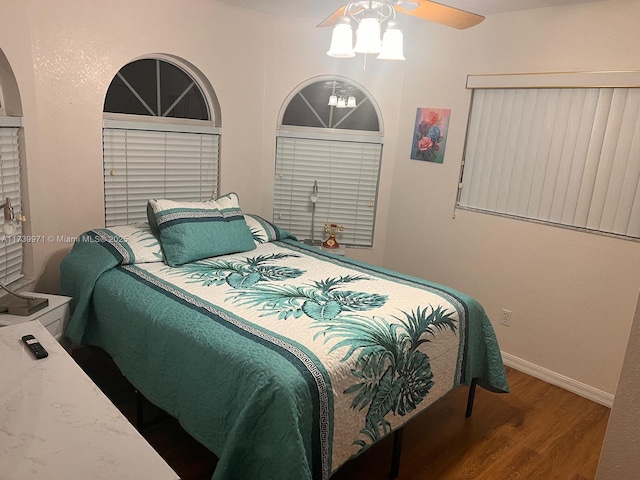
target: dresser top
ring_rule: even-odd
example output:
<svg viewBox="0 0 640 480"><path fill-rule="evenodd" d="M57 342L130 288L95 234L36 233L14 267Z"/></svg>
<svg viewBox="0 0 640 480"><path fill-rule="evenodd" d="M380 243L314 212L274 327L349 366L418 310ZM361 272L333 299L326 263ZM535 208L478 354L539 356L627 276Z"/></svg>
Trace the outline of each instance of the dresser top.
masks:
<svg viewBox="0 0 640 480"><path fill-rule="evenodd" d="M39 322L27 322L0 329L0 442L0 480L30 479L63 480L163 479L180 480L177 475L108 399ZM33 334L49 353L47 358L36 360L22 342L21 336Z"/></svg>

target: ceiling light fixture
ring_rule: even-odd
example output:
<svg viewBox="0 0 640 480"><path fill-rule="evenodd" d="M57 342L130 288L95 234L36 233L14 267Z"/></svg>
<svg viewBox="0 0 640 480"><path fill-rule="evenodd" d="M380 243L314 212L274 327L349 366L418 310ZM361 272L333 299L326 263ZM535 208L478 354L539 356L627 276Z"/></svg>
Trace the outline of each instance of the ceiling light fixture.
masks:
<svg viewBox="0 0 640 480"><path fill-rule="evenodd" d="M350 2L344 9L344 16L339 18L333 30L331 44L327 55L338 58L347 58L354 57L356 53L373 54L378 54L377 59L400 60L405 60L403 52L403 35L395 18L394 4L389 1L375 1L370 0ZM353 46L353 36L352 21L358 25L356 32L356 42ZM385 30L381 39L381 33L384 26Z"/></svg>
<svg viewBox="0 0 640 480"><path fill-rule="evenodd" d="M330 95L328 105L333 106L339 108L353 108L357 107L356 97L352 96L348 96L350 97L335 95Z"/></svg>
<svg viewBox="0 0 640 480"><path fill-rule="evenodd" d="M336 91L336 86L334 81L334 89L333 93L329 96L328 105L333 107L340 108L357 108L357 101L355 96L345 90Z"/></svg>

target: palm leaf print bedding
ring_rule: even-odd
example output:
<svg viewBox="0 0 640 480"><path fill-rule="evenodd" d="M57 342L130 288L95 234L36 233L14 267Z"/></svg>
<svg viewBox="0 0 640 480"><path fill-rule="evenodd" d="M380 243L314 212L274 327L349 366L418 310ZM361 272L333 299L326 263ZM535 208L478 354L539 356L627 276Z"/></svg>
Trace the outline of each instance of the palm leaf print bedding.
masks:
<svg viewBox="0 0 640 480"><path fill-rule="evenodd" d="M67 334L75 342L99 345L111 355L126 376L152 401L179 419L186 430L220 457L213 479L277 478L282 479L326 479L348 460L405 423L454 388L478 377L479 385L496 392L509 391L494 331L482 307L475 300L455 290L366 264L328 254L289 239L261 243L253 251L198 260L175 268L158 261L125 264L104 242L85 242L77 246L63 265L63 284L77 304Z"/></svg>

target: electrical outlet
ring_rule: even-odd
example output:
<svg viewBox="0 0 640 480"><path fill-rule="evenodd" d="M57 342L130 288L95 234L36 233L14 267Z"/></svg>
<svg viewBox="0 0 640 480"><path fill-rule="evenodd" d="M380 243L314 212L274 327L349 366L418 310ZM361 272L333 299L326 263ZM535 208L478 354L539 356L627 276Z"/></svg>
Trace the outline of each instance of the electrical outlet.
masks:
<svg viewBox="0 0 640 480"><path fill-rule="evenodd" d="M506 326L510 326L512 312L508 310L504 309L502 309L500 324Z"/></svg>

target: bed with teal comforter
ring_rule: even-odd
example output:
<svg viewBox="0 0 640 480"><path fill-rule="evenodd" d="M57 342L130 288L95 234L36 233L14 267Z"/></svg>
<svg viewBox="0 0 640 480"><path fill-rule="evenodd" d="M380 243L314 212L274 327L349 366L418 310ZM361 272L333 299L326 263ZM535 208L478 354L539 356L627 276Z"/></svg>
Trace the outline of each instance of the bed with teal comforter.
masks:
<svg viewBox="0 0 640 480"><path fill-rule="evenodd" d="M207 258L172 267L165 262L158 240L145 223L93 231L81 235L61 266L62 293L73 297L73 314L66 334L74 343L100 346L111 356L123 373L149 400L178 419L185 429L220 458L213 477L218 480L272 479L285 480L327 479L344 463L401 426L451 390L476 378L480 386L495 392L508 392L504 366L491 324L479 302L450 288L327 253L300 243L258 216L245 216L254 236L256 249Z"/></svg>

